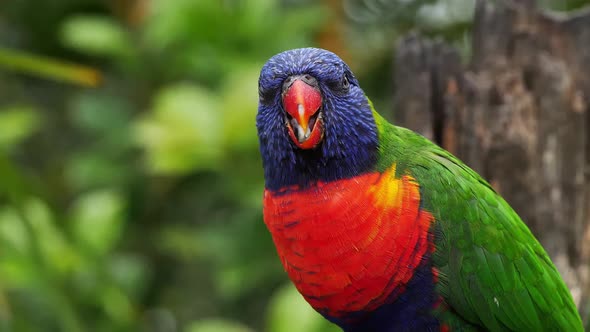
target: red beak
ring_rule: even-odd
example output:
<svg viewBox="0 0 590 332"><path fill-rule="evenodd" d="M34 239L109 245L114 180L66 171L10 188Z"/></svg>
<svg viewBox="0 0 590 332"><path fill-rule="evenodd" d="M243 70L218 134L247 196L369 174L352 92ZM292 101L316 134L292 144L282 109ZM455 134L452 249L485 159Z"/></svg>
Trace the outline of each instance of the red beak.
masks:
<svg viewBox="0 0 590 332"><path fill-rule="evenodd" d="M322 98L319 89L315 80L305 80L296 76L290 86L286 86L286 90L283 96L283 105L288 115L288 121L289 133L294 143L299 147L305 149L313 148L321 141L323 134L321 119L319 112L322 105Z"/></svg>

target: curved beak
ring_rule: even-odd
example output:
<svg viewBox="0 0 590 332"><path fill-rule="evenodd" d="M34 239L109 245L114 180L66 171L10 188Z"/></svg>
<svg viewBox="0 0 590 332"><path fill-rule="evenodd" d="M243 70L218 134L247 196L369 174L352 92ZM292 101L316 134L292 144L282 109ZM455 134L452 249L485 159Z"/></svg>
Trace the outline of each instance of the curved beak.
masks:
<svg viewBox="0 0 590 332"><path fill-rule="evenodd" d="M288 121L299 143L303 143L310 138L313 131L316 118L314 116L320 109L322 105L322 99L317 80L309 75L297 75L289 78L283 85L283 106L288 115Z"/></svg>

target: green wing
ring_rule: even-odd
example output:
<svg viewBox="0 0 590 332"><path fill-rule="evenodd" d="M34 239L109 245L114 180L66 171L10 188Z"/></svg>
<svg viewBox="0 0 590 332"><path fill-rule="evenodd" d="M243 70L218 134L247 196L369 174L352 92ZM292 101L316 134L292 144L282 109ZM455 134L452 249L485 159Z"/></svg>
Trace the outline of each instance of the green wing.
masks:
<svg viewBox="0 0 590 332"><path fill-rule="evenodd" d="M439 271L437 290L457 316L468 322L492 331L583 331L581 320L568 290L546 252L513 210L491 187L486 181L456 158L421 136L408 130L390 125L377 115L376 120L380 131L381 153L379 167L383 168L395 162L399 173L412 174L419 183L423 207L434 215L435 251L433 255L433 264Z"/></svg>

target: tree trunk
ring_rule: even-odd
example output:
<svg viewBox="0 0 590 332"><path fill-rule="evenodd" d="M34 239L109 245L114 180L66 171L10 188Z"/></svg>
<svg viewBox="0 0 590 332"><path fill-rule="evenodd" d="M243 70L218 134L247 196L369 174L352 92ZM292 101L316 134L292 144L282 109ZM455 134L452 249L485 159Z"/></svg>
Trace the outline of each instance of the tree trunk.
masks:
<svg viewBox="0 0 590 332"><path fill-rule="evenodd" d="M587 313L590 246L590 10L566 16L545 13L536 8L533 1L482 1L477 2L472 40L473 54L468 66L463 66L457 51L440 42L434 42L412 35L402 40L398 46L396 64L395 122L421 133L455 154L488 180L514 208L545 247L568 285L582 313Z"/></svg>

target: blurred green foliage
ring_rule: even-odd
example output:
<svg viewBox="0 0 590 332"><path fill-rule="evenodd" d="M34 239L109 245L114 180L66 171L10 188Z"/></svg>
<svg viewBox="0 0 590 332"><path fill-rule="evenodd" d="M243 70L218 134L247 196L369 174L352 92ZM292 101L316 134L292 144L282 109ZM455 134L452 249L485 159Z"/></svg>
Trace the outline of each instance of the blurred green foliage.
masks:
<svg viewBox="0 0 590 332"><path fill-rule="evenodd" d="M326 31L339 33L344 42L335 52L351 52L354 69L378 106L386 108L389 103L391 46L398 35L414 28L463 44L469 31L472 2L451 0L397 1L343 1L340 15L331 5L333 1L259 0L140 0L126 1L76 0L24 1L0 2L0 240L0 331L132 331L241 332L338 331L310 308L287 280L262 220L261 203L263 181L254 122L257 104L257 78L260 67L273 54L292 47L321 46L318 36ZM92 85L87 68L81 71L73 63L82 63L101 72L102 84L95 88L59 83L65 81ZM24 57L6 49L19 49L45 57Z"/></svg>

